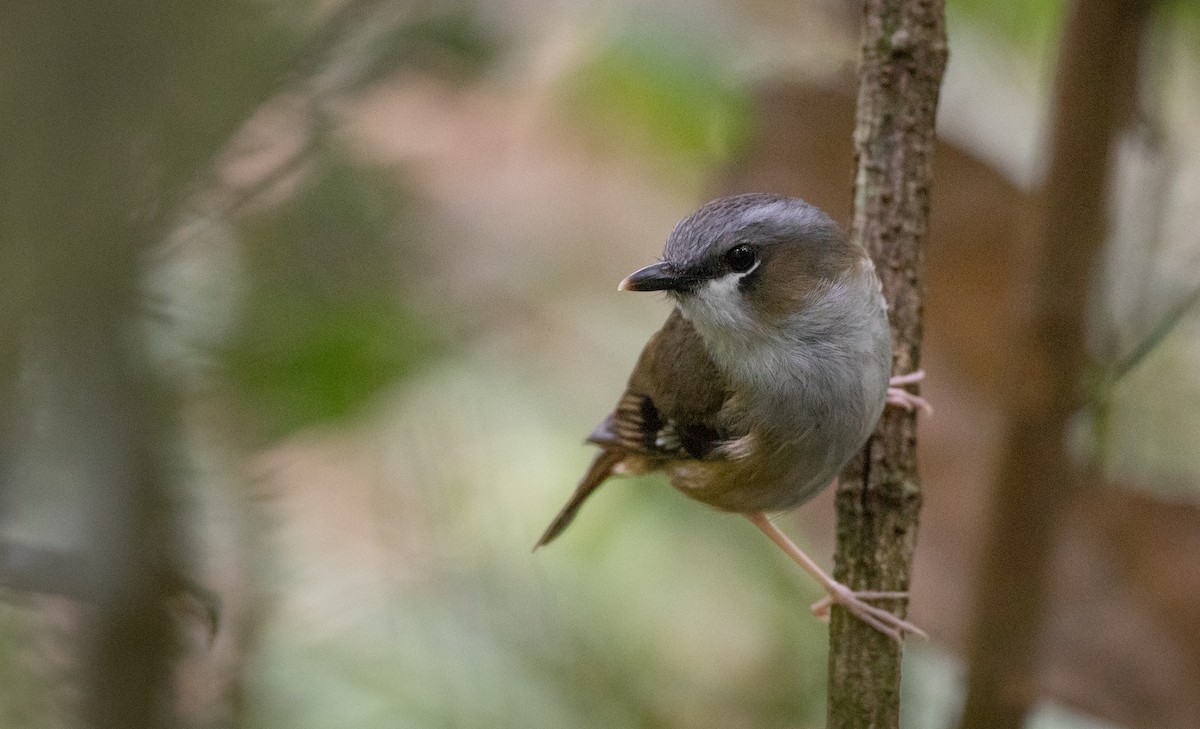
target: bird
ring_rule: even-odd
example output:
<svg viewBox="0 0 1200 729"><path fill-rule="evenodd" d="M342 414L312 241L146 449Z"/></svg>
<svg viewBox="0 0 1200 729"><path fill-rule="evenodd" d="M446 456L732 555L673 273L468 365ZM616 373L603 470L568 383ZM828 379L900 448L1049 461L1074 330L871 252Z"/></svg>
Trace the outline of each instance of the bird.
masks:
<svg viewBox="0 0 1200 729"><path fill-rule="evenodd" d="M826 573L770 520L768 514L797 508L834 482L845 463L866 443L886 405L929 410L926 400L903 389L925 376L919 371L891 379L892 343L887 304L871 258L827 214L801 199L762 193L747 193L713 200L681 220L669 234L660 260L633 272L618 284L619 291L665 292L674 305L662 328L648 340L615 407L586 440L600 449L572 495L538 541L535 550L559 538L591 494L611 476L664 472L672 485L688 497L722 511L744 515L816 579L828 595L813 606L813 613L825 618L832 603L841 605L853 615L899 643L906 632L924 636L919 628L870 601L906 597L905 592L855 592Z"/></svg>

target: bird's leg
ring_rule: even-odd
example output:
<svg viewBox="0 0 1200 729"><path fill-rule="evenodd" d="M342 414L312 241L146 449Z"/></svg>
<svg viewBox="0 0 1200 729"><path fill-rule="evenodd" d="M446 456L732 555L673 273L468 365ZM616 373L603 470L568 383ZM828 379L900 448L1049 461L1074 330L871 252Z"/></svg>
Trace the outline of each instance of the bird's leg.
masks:
<svg viewBox="0 0 1200 729"><path fill-rule="evenodd" d="M888 405L902 408L907 411L918 409L924 412L928 415L932 415L933 410L928 401L918 395L913 394L904 389L903 386L919 382L925 378L925 373L922 369L911 373L892 377L889 382L886 401Z"/></svg>
<svg viewBox="0 0 1200 729"><path fill-rule="evenodd" d="M794 560L824 588L829 595L813 605L811 610L819 617L826 617L832 604L840 604L856 617L899 643L906 631L927 638L925 632L911 623L881 608L868 604L866 600L903 598L908 596L906 592L870 591L855 592L827 574L790 539L769 520L764 512L746 514L747 518Z"/></svg>

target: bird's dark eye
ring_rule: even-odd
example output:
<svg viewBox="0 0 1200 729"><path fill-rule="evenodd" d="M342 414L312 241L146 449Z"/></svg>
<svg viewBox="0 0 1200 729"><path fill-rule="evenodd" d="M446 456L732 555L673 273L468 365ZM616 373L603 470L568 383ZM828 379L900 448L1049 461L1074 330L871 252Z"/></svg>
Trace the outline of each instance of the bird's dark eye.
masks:
<svg viewBox="0 0 1200 729"><path fill-rule="evenodd" d="M754 249L747 245L742 244L730 249L724 256L724 261L733 272L739 273L743 273L751 269L757 261L757 255Z"/></svg>

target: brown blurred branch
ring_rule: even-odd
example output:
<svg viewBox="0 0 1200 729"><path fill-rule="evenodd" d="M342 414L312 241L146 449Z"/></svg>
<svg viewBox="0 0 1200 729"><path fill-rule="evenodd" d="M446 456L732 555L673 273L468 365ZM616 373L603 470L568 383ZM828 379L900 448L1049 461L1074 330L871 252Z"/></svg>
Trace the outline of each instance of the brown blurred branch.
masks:
<svg viewBox="0 0 1200 729"><path fill-rule="evenodd" d="M306 122L305 141L301 147L256 179L237 189L223 190L220 181L220 164L230 142L236 140L237 131L249 124L252 118L273 100L292 95L302 98L313 115L318 115L333 95L333 89L315 82L336 60L336 50L388 8L396 6L395 0L345 0L330 11L291 56L280 64L278 71L256 95L250 98L251 103L230 116L220 146L211 149L207 160L196 169L200 172L199 189L220 196L216 204L223 212L234 213L281 180L298 171L309 158L315 144L313 127L319 123L311 119ZM180 196L165 211L173 214L195 191L189 188L179 190Z"/></svg>
<svg viewBox="0 0 1200 729"><path fill-rule="evenodd" d="M857 168L854 219L851 234L875 259L891 309L894 371L905 374L920 367L922 242L927 231L937 100L948 53L942 0L867 0L864 9L855 140ZM916 462L916 424L914 414L889 409L863 452L844 470L837 495L838 531L835 577L855 589L908 590L921 499ZM900 647L878 632L834 609L831 627L830 676L828 727L897 727L899 720Z"/></svg>
<svg viewBox="0 0 1200 729"><path fill-rule="evenodd" d="M1046 204L1040 235L1039 278L1021 357L1012 359L1017 370L1010 373L1009 426L993 504L993 515L975 598L976 614L969 646L970 675L962 728L1020 727L1035 694L1036 648L1046 606L1046 581L1056 532L1078 487L1079 474L1065 449L1068 422L1085 403L1080 381L1086 361L1084 327L1088 289L1094 260L1106 236L1106 200L1112 145L1138 71L1138 50L1147 4L1144 0L1073 0L1062 36L1050 138L1050 162L1045 182Z"/></svg>

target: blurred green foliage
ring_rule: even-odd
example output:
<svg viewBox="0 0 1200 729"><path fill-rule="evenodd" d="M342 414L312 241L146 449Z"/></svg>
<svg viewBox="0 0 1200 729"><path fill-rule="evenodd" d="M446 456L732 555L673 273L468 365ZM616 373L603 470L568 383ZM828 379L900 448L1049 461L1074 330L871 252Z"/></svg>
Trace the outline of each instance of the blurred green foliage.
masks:
<svg viewBox="0 0 1200 729"><path fill-rule="evenodd" d="M947 0L947 12L959 15L976 23L990 33L997 34L1014 45L1025 48L1046 46L1054 43L1065 12L1066 4L1064 0L1009 0L1005 2L990 0ZM1155 0L1155 9L1165 26L1175 29L1182 29L1196 47L1200 48L1200 4L1193 0Z"/></svg>
<svg viewBox="0 0 1200 729"><path fill-rule="evenodd" d="M384 386L410 373L437 352L431 322L407 309L400 294L399 260L407 253L416 222L393 176L355 164L334 149L323 146L313 153L313 169L301 179L298 189L281 204L244 222L250 285L240 332L224 353L229 376L260 416L268 434L278 436L317 422L351 415Z"/></svg>
<svg viewBox="0 0 1200 729"><path fill-rule="evenodd" d="M708 169L730 159L749 140L751 117L750 93L731 78L727 67L711 48L698 46L694 41L676 37L660 28L632 30L596 52L564 81L567 104L585 127L612 141L614 146L644 150L690 169Z"/></svg>
<svg viewBox="0 0 1200 729"><path fill-rule="evenodd" d="M260 285L254 298L252 318L236 347L229 354L229 374L262 417L268 433L276 438L314 423L352 415L372 396L423 361L427 353L429 339L423 322L396 311L395 302L385 298L333 301L296 287L272 291Z"/></svg>
<svg viewBox="0 0 1200 729"><path fill-rule="evenodd" d="M1194 0L1160 0L1162 7L1161 16L1165 25L1171 28L1180 28L1186 33L1190 42L1195 49L1200 49L1200 4Z"/></svg>
<svg viewBox="0 0 1200 729"><path fill-rule="evenodd" d="M353 560L337 538L291 539L274 551L263 581L275 587L277 609L259 634L245 674L248 727L480 727L603 727L607 729L819 726L823 713L825 629L806 607L820 592L745 521L692 504L657 477L618 480L604 488L562 541L530 555L531 541L583 466L588 451L554 414L554 395L528 381L518 360L480 351L424 371L397 390L375 431L399 482L342 483L326 503L339 533L352 531L383 550Z"/></svg>
<svg viewBox="0 0 1200 729"><path fill-rule="evenodd" d="M947 5L948 12L962 15L990 31L1019 46L1043 46L1054 39L1064 14L1065 4L1062 0L1008 0L1002 3L991 0L948 0Z"/></svg>

